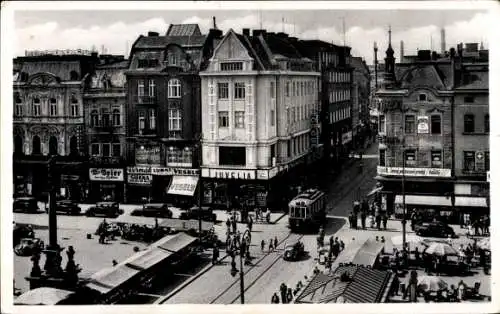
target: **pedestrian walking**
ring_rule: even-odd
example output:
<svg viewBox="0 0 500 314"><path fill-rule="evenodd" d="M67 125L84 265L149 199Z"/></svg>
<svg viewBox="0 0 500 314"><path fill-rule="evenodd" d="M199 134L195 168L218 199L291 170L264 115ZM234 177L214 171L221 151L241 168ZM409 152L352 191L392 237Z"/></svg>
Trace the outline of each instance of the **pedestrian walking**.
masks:
<svg viewBox="0 0 500 314"><path fill-rule="evenodd" d="M280 288L281 300L283 304L286 304L287 298L286 293L287 295L288 288L285 283L282 283L280 286Z"/></svg>
<svg viewBox="0 0 500 314"><path fill-rule="evenodd" d="M272 297L271 299L271 303L274 304L279 304L280 302L280 300L278 294L275 292Z"/></svg>
<svg viewBox="0 0 500 314"><path fill-rule="evenodd" d="M289 288L288 287L286 296L287 298L287 303L291 303L293 300L293 293L291 288Z"/></svg>
<svg viewBox="0 0 500 314"><path fill-rule="evenodd" d="M261 240L261 251L264 251L265 245L265 240Z"/></svg>
<svg viewBox="0 0 500 314"><path fill-rule="evenodd" d="M367 229L366 228L366 212L363 210L361 213L361 225L363 230Z"/></svg>
<svg viewBox="0 0 500 314"><path fill-rule="evenodd" d="M277 236L275 236L274 241L274 248L277 249L278 247L278 241Z"/></svg>
<svg viewBox="0 0 500 314"><path fill-rule="evenodd" d="M253 224L253 220L250 215L248 218L248 224L247 222L248 228L248 229L251 233L252 231Z"/></svg>
<svg viewBox="0 0 500 314"><path fill-rule="evenodd" d="M380 213L377 213L376 216L376 225L378 230L381 230L381 217Z"/></svg>
<svg viewBox="0 0 500 314"><path fill-rule="evenodd" d="M384 212L382 216L382 222L384 231L385 230L387 230L387 227L388 217L387 213Z"/></svg>
<svg viewBox="0 0 500 314"><path fill-rule="evenodd" d="M343 251L345 248L345 244L341 239L340 241L340 251Z"/></svg>
<svg viewBox="0 0 500 314"><path fill-rule="evenodd" d="M228 233L230 233L231 222L229 217L228 219L227 217L226 224L226 228L227 226Z"/></svg>
<svg viewBox="0 0 500 314"><path fill-rule="evenodd" d="M270 239L269 242L269 252L272 252L274 250L273 243L273 239Z"/></svg>

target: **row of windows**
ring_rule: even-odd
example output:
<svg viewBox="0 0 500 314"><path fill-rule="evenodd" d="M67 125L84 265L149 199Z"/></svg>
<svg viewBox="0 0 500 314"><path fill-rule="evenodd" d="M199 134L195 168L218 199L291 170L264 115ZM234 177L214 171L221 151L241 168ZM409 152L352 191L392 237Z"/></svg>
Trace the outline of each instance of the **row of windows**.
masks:
<svg viewBox="0 0 500 314"><path fill-rule="evenodd" d="M294 106L296 107L291 107L289 111L289 118L290 123L292 123L307 119L311 116L309 116L313 109L313 104L302 104L304 105Z"/></svg>
<svg viewBox="0 0 500 314"><path fill-rule="evenodd" d="M245 111L235 111L234 114L234 124L235 128L245 128ZM229 113L228 111L219 111L218 120L219 118L219 127L223 127L227 128L230 124Z"/></svg>
<svg viewBox="0 0 500 314"><path fill-rule="evenodd" d="M168 97L171 98L180 98L181 96L181 83L179 79L172 79L168 81ZM154 97L156 94L156 88L155 81L151 79L150 79L147 86L148 92L147 96ZM146 96L145 91L145 80L139 80L138 83L137 95L140 96Z"/></svg>
<svg viewBox="0 0 500 314"><path fill-rule="evenodd" d="M90 149L91 156L98 157L120 157L121 155L121 144L119 143L92 143Z"/></svg>
<svg viewBox="0 0 500 314"><path fill-rule="evenodd" d="M310 144L310 138L309 134L304 134L299 136L298 136L293 139L288 141L287 150L287 157L289 157L299 155L303 153L309 148Z"/></svg>
<svg viewBox="0 0 500 314"><path fill-rule="evenodd" d="M285 97L303 96L312 95L314 94L315 86L314 81L289 81L285 82ZM270 83L274 85L274 81ZM270 97L273 98L275 97Z"/></svg>
<svg viewBox="0 0 500 314"><path fill-rule="evenodd" d="M42 106L40 98L35 97L32 102L31 112L33 116L41 116L42 112ZM49 98L48 109L49 116L58 116L58 109L57 100L54 98ZM24 115L24 106L20 97L18 96L15 100L15 104L14 115L19 117ZM70 110L70 116L79 116L79 108L78 101L76 97L72 97L71 101Z"/></svg>
<svg viewBox="0 0 500 314"><path fill-rule="evenodd" d="M138 113L138 128L141 133L146 127L147 122L148 124L148 130L155 130L157 126L157 114L156 109L150 109L147 111L141 109ZM169 131L182 131L182 115L180 109L168 109L168 127ZM146 122L146 112L148 116L148 118Z"/></svg>
<svg viewBox="0 0 500 314"><path fill-rule="evenodd" d="M38 135L34 135L32 139L32 148L31 155L37 155L41 154L42 150L42 144L41 139ZM49 151L49 155L58 155L58 139L54 136L50 136L48 145ZM14 153L24 153L24 142L22 137L17 134L14 138ZM70 155L74 155L78 153L78 141L75 135L70 138Z"/></svg>
<svg viewBox="0 0 500 314"><path fill-rule="evenodd" d="M414 115L405 115L405 123L404 128L406 134L415 134L417 131L417 117ZM431 115L430 128L430 134L442 134L442 126L441 115L435 114ZM464 125L464 133L476 133L475 120L475 116L472 114L466 114L463 121ZM378 123L380 133L386 133L386 123L384 115L380 115ZM490 128L489 113L484 116L484 132L489 134Z"/></svg>
<svg viewBox="0 0 500 314"><path fill-rule="evenodd" d="M490 171L490 160L489 151L484 152L484 155L482 152L470 151L464 151L463 154L464 159L463 170L466 171Z"/></svg>
<svg viewBox="0 0 500 314"><path fill-rule="evenodd" d="M350 99L351 93L350 94L350 89L346 89L342 90L330 91L329 96L329 102L332 103L339 101L344 101Z"/></svg>
<svg viewBox="0 0 500 314"><path fill-rule="evenodd" d="M334 72L332 71L328 73L328 81L331 82L350 82L350 73L344 72Z"/></svg>
<svg viewBox="0 0 500 314"><path fill-rule="evenodd" d="M108 108L101 108L100 112L96 109L92 110L90 114L90 118L91 127L104 126L102 127L113 126L121 126L121 114L119 109L113 109L111 114Z"/></svg>
<svg viewBox="0 0 500 314"><path fill-rule="evenodd" d="M341 109L334 112L330 112L330 122L333 123L349 118L351 116L350 112L350 108L346 107L346 108Z"/></svg>
<svg viewBox="0 0 500 314"><path fill-rule="evenodd" d="M177 147L169 147L166 152L167 166L191 166L193 161L193 153L190 147L185 147L184 149Z"/></svg>
<svg viewBox="0 0 500 314"><path fill-rule="evenodd" d="M157 59L139 59L138 62L138 68L154 68L158 66L159 62Z"/></svg>
<svg viewBox="0 0 500 314"><path fill-rule="evenodd" d="M225 82L217 83L218 99L228 99L229 97L229 83ZM236 82L237 83L234 83L233 93L234 91L233 98L236 99L244 99L245 97L245 83L241 82Z"/></svg>
<svg viewBox="0 0 500 314"><path fill-rule="evenodd" d="M220 70L223 71L239 71L243 70L243 62L223 62L225 63L220 63Z"/></svg>
<svg viewBox="0 0 500 314"><path fill-rule="evenodd" d="M320 52L320 57L321 61L320 62L324 64L333 64L333 66L337 66L339 62L339 57L338 55L331 52L322 52L321 54Z"/></svg>

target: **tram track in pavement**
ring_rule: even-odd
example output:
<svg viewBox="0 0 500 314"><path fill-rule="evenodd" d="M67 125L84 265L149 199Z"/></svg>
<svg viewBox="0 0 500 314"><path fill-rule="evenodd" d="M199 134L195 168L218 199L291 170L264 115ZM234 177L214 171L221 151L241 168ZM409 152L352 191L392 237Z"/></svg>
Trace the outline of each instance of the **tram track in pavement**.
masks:
<svg viewBox="0 0 500 314"><path fill-rule="evenodd" d="M262 261L271 256L272 252L269 252L263 256L256 262L246 269L244 276L245 283L244 292L248 291L255 283L277 263L282 257L280 253L277 258L271 259L273 261L265 267L263 271L260 271L259 267ZM222 304L231 304L237 301L240 297L240 289L234 286L239 284L240 279L237 278L224 290L215 297L209 304L219 303L226 298L230 299L226 302L222 302ZM282 244L286 241L297 242L305 236L299 234L289 233L285 238L278 243L278 246ZM248 278L251 278L250 282L248 282Z"/></svg>

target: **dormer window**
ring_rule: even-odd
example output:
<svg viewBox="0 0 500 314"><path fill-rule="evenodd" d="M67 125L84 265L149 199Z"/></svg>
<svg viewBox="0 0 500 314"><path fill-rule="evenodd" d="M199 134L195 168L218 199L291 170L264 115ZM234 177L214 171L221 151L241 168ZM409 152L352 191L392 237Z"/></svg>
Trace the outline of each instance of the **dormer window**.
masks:
<svg viewBox="0 0 500 314"><path fill-rule="evenodd" d="M422 93L423 94L419 94L419 101L427 101L427 95Z"/></svg>
<svg viewBox="0 0 500 314"><path fill-rule="evenodd" d="M168 63L169 61L169 66L174 66L178 65L178 58L176 54L175 53L171 53L170 55L169 53L169 58Z"/></svg>
<svg viewBox="0 0 500 314"><path fill-rule="evenodd" d="M225 62L220 64L221 71L239 71L243 70L243 62Z"/></svg>
<svg viewBox="0 0 500 314"><path fill-rule="evenodd" d="M138 62L138 68L154 68L158 66L158 60L156 59L139 59Z"/></svg>

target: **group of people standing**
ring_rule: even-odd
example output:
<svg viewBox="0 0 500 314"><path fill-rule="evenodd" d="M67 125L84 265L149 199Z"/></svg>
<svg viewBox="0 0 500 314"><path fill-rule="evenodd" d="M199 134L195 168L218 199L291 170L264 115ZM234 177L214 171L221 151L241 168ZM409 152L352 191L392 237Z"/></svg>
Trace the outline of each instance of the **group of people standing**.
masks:
<svg viewBox="0 0 500 314"><path fill-rule="evenodd" d="M277 292L274 293L271 299L271 303L276 304L282 303L285 304L291 303L293 301L294 297L303 286L302 282L300 280L293 291L291 287L289 287L284 283L283 282L280 286L280 293L279 297Z"/></svg>
<svg viewBox="0 0 500 314"><path fill-rule="evenodd" d="M362 229L367 229L367 219L369 228L376 228L379 230L386 230L387 226L388 216L386 211L382 211L378 203L374 202L370 205L366 198L361 202L355 201L353 205L353 209L348 216L349 220L350 228L355 229L361 228ZM360 226L358 226L358 219L360 223Z"/></svg>

